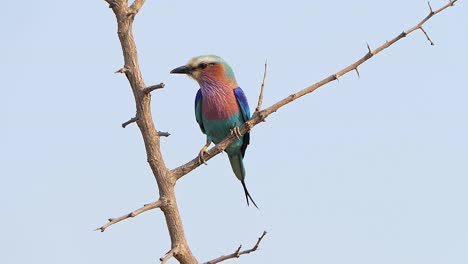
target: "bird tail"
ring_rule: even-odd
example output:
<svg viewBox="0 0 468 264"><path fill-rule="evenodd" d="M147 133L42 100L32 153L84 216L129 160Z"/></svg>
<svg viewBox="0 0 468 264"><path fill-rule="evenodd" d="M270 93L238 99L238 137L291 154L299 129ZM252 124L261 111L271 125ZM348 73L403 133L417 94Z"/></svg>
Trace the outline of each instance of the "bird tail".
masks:
<svg viewBox="0 0 468 264"><path fill-rule="evenodd" d="M241 181L244 191L246 197L247 205L249 205L249 199L254 205L258 210L258 207L250 195L245 184L245 169L244 167L242 155L240 153L237 155L228 155L230 162L232 168L237 178Z"/></svg>

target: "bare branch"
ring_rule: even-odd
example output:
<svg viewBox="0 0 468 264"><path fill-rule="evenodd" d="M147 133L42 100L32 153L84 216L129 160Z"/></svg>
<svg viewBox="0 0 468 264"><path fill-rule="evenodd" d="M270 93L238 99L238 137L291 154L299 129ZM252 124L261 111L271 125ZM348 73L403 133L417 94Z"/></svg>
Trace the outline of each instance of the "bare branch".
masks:
<svg viewBox="0 0 468 264"><path fill-rule="evenodd" d="M185 236L184 229L179 211L177 205L174 187L175 183L175 179L166 166L160 148L160 136L153 120L151 109L151 96L142 92L147 86L144 82L139 66L136 44L133 35L133 24L134 18L144 3L144 0L136 0L128 7L128 0L114 0L115 2L112 8L117 20L117 34L121 45L124 62L124 67L117 72L124 73L129 83L134 96L136 109L137 124L142 136L147 156L147 160L156 181L159 193L159 200L162 201L159 205L164 215L171 242L171 248L177 246L178 252L174 257L182 264L186 264L199 263L191 251ZM107 226L97 229L103 231Z"/></svg>
<svg viewBox="0 0 468 264"><path fill-rule="evenodd" d="M242 246L241 244L236 251L234 253L227 255L222 256L204 263L205 264L214 264L230 259L234 258L238 258L242 255L248 254L257 250L261 241L267 233L265 230L262 235L258 238L257 243L250 249L242 251L240 251Z"/></svg>
<svg viewBox="0 0 468 264"><path fill-rule="evenodd" d="M143 89L143 93L146 94L148 94L157 89L161 89L165 87L165 84L164 83L160 83L160 84L150 86Z"/></svg>
<svg viewBox="0 0 468 264"><path fill-rule="evenodd" d="M161 264L165 264L170 258L176 255L177 255L178 251L178 246L176 246L172 248L164 257L160 258Z"/></svg>
<svg viewBox="0 0 468 264"><path fill-rule="evenodd" d="M132 218L146 211L161 207L162 202L159 200L157 201L149 204L145 204L143 207L136 210L132 212L116 218L110 218L108 223L94 230L97 231L104 232L108 227L119 222L129 218Z"/></svg>
<svg viewBox="0 0 468 264"><path fill-rule="evenodd" d="M137 121L138 121L138 118L136 117L134 117L129 120L123 123L122 122L122 127L124 128L128 125Z"/></svg>
<svg viewBox="0 0 468 264"><path fill-rule="evenodd" d="M458 0L453 0L444 6L434 11L428 15L416 25L408 30L401 33L389 41L387 41L376 49L372 50L368 44L367 46L368 52L361 58L348 66L318 82L283 99L271 106L261 111L254 113L251 118L242 125L239 131L241 135L243 135L265 119L267 117L285 105L305 95L313 92L322 86L337 79L351 71L355 71L359 66L377 54L391 46L398 41L414 31L418 29L432 17L453 5ZM205 161L208 161L216 155L220 153L228 146L236 140L236 135L230 135L221 142L207 151L204 155ZM178 179L179 179L202 164L198 157L172 170L171 173Z"/></svg>
<svg viewBox="0 0 468 264"><path fill-rule="evenodd" d="M262 106L263 100L264 91L265 81L267 74L267 61L265 61L264 68L264 73L260 92L257 106L255 111L258 112L260 111Z"/></svg>

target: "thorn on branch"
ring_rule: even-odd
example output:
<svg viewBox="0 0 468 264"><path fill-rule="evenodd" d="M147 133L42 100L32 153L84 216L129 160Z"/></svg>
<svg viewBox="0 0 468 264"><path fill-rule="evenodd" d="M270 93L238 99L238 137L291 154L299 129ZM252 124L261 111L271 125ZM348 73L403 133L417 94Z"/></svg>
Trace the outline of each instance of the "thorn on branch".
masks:
<svg viewBox="0 0 468 264"><path fill-rule="evenodd" d="M240 251L242 247L242 245L240 245L236 251L235 254L237 259L238 258L240 257Z"/></svg>
<svg viewBox="0 0 468 264"><path fill-rule="evenodd" d="M432 41L427 33L422 26L419 26L419 28L425 35L427 39L430 43L430 45L434 46L435 45L433 41Z"/></svg>
<svg viewBox="0 0 468 264"><path fill-rule="evenodd" d="M136 117L134 117L129 120L123 123L122 122L122 127L125 128L126 128L126 126L139 120L138 119L137 117Z"/></svg>
<svg viewBox="0 0 468 264"><path fill-rule="evenodd" d="M263 101L264 91L265 81L267 73L267 61L266 59L264 66L264 73L262 82L261 86L261 90L259 96L258 103L255 111L258 112L261 110L262 105Z"/></svg>
<svg viewBox="0 0 468 264"><path fill-rule="evenodd" d="M430 15L434 14L433 10L431 6L430 1L428 1L428 5L430 10Z"/></svg>
<svg viewBox="0 0 468 264"><path fill-rule="evenodd" d="M356 66L355 70L357 74L358 78L360 78L360 74L358 69Z"/></svg>
<svg viewBox="0 0 468 264"><path fill-rule="evenodd" d="M158 136L161 137L169 137L171 134L168 132L162 132L158 131Z"/></svg>
<svg viewBox="0 0 468 264"><path fill-rule="evenodd" d="M148 94L157 89L161 89L165 87L165 84L164 83L160 83L160 84L150 86L143 89L143 93L146 94Z"/></svg>
<svg viewBox="0 0 468 264"><path fill-rule="evenodd" d="M368 43L367 42L368 55L369 53L371 57L372 56L374 55Z"/></svg>
<svg viewBox="0 0 468 264"><path fill-rule="evenodd" d="M339 79L337 74L333 74L333 78L339 82Z"/></svg>
<svg viewBox="0 0 468 264"><path fill-rule="evenodd" d="M118 74L116 73L125 73L129 71L127 68L124 67L114 72L114 73Z"/></svg>

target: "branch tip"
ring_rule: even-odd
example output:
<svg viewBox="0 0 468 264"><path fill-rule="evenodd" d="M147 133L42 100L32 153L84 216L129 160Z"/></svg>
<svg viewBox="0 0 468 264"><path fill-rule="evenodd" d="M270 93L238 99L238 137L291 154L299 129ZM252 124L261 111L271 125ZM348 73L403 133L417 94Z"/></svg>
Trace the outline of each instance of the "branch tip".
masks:
<svg viewBox="0 0 468 264"><path fill-rule="evenodd" d="M263 233L258 239L255 245L250 249L245 250L241 251L242 245L240 245L234 253L228 255L224 255L215 259L206 262L203 264L214 264L230 259L234 258L238 258L242 255L251 253L257 250L261 241L267 233L265 230Z"/></svg>
<svg viewBox="0 0 468 264"><path fill-rule="evenodd" d="M267 74L267 60L265 60L264 69L263 79L262 82L259 97L257 106L255 110L257 112L259 112L261 109L263 101L264 91L265 81Z"/></svg>

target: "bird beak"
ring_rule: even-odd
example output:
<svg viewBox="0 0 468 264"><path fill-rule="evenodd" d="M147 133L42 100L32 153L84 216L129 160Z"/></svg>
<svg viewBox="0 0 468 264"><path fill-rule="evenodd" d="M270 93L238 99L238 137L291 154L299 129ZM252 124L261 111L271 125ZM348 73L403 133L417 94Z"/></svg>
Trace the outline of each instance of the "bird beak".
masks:
<svg viewBox="0 0 468 264"><path fill-rule="evenodd" d="M169 73L173 74L190 74L191 70L191 68L189 66L185 65L183 66L181 66L174 69Z"/></svg>

